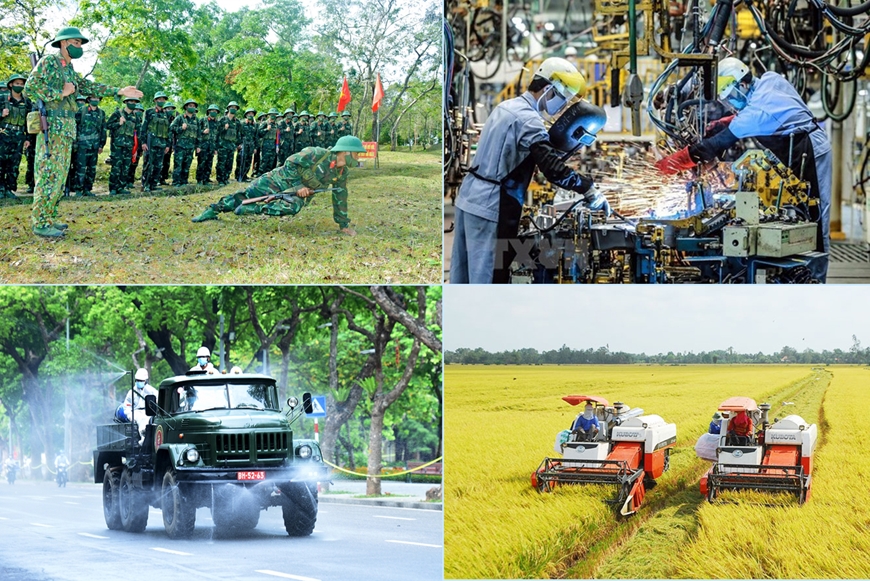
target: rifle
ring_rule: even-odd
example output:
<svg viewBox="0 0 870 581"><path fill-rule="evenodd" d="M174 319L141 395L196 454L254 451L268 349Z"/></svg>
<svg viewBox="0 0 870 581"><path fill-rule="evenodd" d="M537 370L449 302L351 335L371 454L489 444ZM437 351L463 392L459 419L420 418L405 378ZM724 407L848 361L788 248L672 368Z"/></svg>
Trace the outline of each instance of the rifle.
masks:
<svg viewBox="0 0 870 581"><path fill-rule="evenodd" d="M276 199L279 199L290 202L292 198L298 198L297 194L270 194L268 195L247 199L242 201L242 205L246 205L261 202L267 203ZM321 193L329 190L329 188L312 190L312 194ZM342 190L345 188L331 188L335 190Z"/></svg>
<svg viewBox="0 0 870 581"><path fill-rule="evenodd" d="M243 142L240 153L241 161L238 168L237 177L237 183L241 183L243 175L245 174L247 170L244 164L245 152L245 146Z"/></svg>
<svg viewBox="0 0 870 581"><path fill-rule="evenodd" d="M280 145L280 135L281 131L279 126L278 126L276 122L276 146L275 144L276 160L279 155L280 155L279 151Z"/></svg>
<svg viewBox="0 0 870 581"><path fill-rule="evenodd" d="M41 99L37 99L37 108L40 118L40 127L43 133L45 142L45 158L50 160L49 145L49 138L48 134L49 126L47 120L47 113L44 101ZM36 68L38 61L38 55L34 52L29 53L29 57L32 69Z"/></svg>
<svg viewBox="0 0 870 581"><path fill-rule="evenodd" d="M153 155L151 141L152 135L149 130L147 137L147 150L145 166L143 168L142 178L141 178L143 190L150 187L150 183L151 179L150 172L153 165L151 161Z"/></svg>

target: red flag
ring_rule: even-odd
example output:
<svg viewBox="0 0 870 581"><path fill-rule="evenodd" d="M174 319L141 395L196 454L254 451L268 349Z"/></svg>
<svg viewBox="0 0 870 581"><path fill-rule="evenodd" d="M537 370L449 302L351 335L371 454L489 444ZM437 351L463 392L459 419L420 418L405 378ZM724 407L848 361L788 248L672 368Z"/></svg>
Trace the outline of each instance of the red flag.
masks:
<svg viewBox="0 0 870 581"><path fill-rule="evenodd" d="M348 84L346 77L345 76L337 108L337 112L343 112L345 108L351 101L351 96Z"/></svg>
<svg viewBox="0 0 870 581"><path fill-rule="evenodd" d="M377 112L379 108L380 103L383 99L384 95L383 87L381 83L380 75L378 73L375 87L374 92L372 107L372 112Z"/></svg>
<svg viewBox="0 0 870 581"><path fill-rule="evenodd" d="M139 143L138 142L138 135L137 131L134 131L134 142L132 154L132 162L134 165L137 161Z"/></svg>

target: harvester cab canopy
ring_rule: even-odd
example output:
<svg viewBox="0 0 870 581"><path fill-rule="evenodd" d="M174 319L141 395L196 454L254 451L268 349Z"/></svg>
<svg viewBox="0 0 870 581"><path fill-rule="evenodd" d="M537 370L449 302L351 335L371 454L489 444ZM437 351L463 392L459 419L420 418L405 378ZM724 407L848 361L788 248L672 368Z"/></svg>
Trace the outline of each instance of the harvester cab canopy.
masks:
<svg viewBox="0 0 870 581"><path fill-rule="evenodd" d="M718 411L723 412L732 412L736 414L741 411L753 412L759 409L757 403L752 398L744 397L731 397L726 400L718 407Z"/></svg>

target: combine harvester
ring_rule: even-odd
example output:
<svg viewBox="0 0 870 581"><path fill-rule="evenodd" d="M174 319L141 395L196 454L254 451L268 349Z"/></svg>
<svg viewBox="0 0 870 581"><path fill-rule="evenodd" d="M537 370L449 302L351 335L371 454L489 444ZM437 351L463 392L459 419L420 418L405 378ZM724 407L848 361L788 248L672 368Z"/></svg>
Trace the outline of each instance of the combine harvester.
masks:
<svg viewBox="0 0 870 581"><path fill-rule="evenodd" d="M618 488L617 497L612 502L620 507L620 514L626 516L635 513L643 500L646 488L653 488L656 479L669 469L669 454L676 441L676 426L665 422L659 415L645 415L641 408L632 409L619 402L609 405L606 399L596 396L571 395L561 398L573 406L591 404L599 424L598 434L587 441L585 434L565 429L557 435L555 449L563 458L545 458L539 467L531 476L531 484L540 492L551 492L557 484L612 484Z"/></svg>
<svg viewBox="0 0 870 581"><path fill-rule="evenodd" d="M799 504L803 504L810 497L813 456L817 440L817 428L815 424L809 424L798 415L790 415L771 424L768 421L769 404L756 405L756 401L746 397L732 397L723 402L717 410L722 414L721 434L716 439L718 444L713 455L716 461L700 481L700 490L710 502L714 501L721 490L738 489L793 492L797 497ZM753 426L761 426L757 431L751 430L748 438L739 441L729 433L728 425L741 411L746 412L753 421Z"/></svg>

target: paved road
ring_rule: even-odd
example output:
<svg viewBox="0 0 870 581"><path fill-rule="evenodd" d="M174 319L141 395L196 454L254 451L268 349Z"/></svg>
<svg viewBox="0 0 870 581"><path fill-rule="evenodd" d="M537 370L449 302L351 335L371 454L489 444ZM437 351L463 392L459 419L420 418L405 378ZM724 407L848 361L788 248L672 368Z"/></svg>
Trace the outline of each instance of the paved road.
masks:
<svg viewBox="0 0 870 581"><path fill-rule="evenodd" d="M137 579L246 580L294 579L299 581L356 580L388 581L414 579L418 581L443 579L443 526L442 511L321 503L315 532L308 538L291 538L285 533L279 507L262 512L258 527L252 532L224 538L215 533L208 508L197 510L197 527L191 540L171 541L163 529L161 512L151 508L148 527L142 535L108 530L104 524L99 485L73 484L61 490L52 483L19 481L14 485L0 483L0 566L0 579L15 581L88 581L115 578L128 574Z"/></svg>

